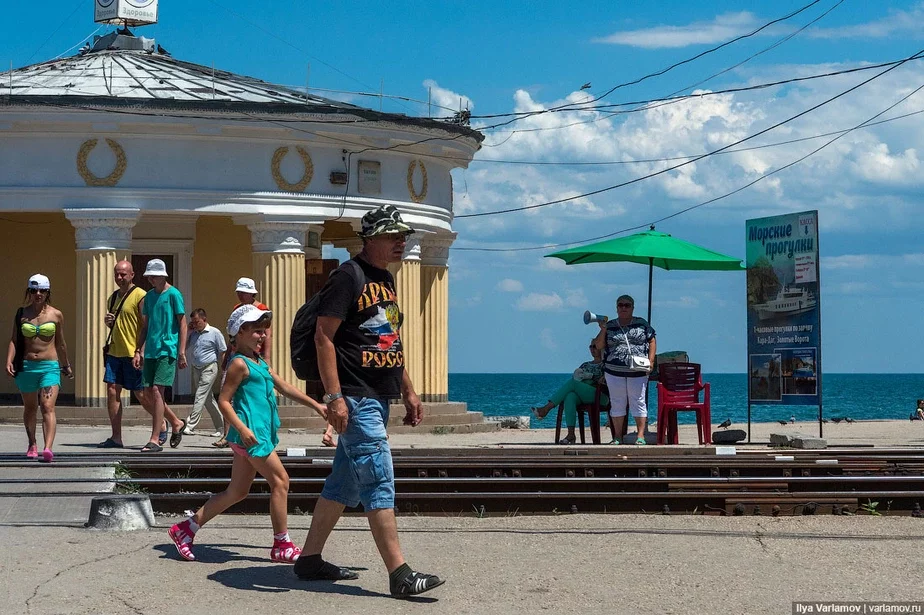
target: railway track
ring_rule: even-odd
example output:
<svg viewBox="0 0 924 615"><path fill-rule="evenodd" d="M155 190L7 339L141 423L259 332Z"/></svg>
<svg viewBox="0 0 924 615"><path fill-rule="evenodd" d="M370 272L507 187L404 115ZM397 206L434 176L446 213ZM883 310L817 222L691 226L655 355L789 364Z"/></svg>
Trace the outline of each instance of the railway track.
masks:
<svg viewBox="0 0 924 615"><path fill-rule="evenodd" d="M909 449L828 449L817 451L739 451L735 456L716 456L708 449L668 449L642 452L612 448L549 449L466 449L394 450L397 509L403 514L499 516L521 514L604 513L742 514L782 515L852 513L910 515L924 505L924 451ZM100 484L100 478L54 478L54 467L89 468L115 466L111 487L118 492L147 492L156 512L177 513L200 506L209 495L225 488L230 474L231 456L226 453L173 454L150 457L121 454L62 454L39 478L20 479L0 478L0 484L20 489L19 493L51 498L81 492L81 485ZM282 457L290 477L289 507L295 513L312 511L333 460L330 449L308 450L306 457ZM234 513L266 513L269 495L265 481L257 477L249 498L228 511ZM20 457L0 456L0 468L24 464ZM22 491L34 485L35 492Z"/></svg>

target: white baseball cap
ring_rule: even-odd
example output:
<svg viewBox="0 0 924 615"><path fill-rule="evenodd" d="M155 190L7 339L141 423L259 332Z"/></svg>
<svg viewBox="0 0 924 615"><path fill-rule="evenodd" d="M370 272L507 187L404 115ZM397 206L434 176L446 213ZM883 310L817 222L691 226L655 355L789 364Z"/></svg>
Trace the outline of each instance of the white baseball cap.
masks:
<svg viewBox="0 0 924 615"><path fill-rule="evenodd" d="M29 289L46 290L50 290L50 281L48 277L44 275L40 274L35 274L29 278L27 288Z"/></svg>
<svg viewBox="0 0 924 615"><path fill-rule="evenodd" d="M236 292L240 292L252 294L256 295L258 291L257 290L254 280L246 277L242 277L237 281L236 288Z"/></svg>
<svg viewBox="0 0 924 615"><path fill-rule="evenodd" d="M147 263L143 277L148 277L152 276L159 277L169 277L166 268L165 262L160 259L150 259Z"/></svg>
<svg viewBox="0 0 924 615"><path fill-rule="evenodd" d="M232 312L227 323L227 332L229 336L233 337L237 335L240 329L243 324L257 321L266 314L273 314L268 310L262 310L251 304L247 304L239 307Z"/></svg>

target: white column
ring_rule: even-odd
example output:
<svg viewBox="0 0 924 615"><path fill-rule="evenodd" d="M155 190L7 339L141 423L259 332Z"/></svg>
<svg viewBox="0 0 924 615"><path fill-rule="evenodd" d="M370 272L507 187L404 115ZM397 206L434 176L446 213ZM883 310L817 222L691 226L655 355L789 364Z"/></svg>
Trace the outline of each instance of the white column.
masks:
<svg viewBox="0 0 924 615"><path fill-rule="evenodd" d="M114 287L113 270L117 261L130 258L132 232L140 212L136 209L65 209L64 213L75 229L77 264L76 278L77 296L77 314L65 315L70 326L76 327L77 348L70 353L75 375L75 401L78 406L104 407L106 403L106 389L103 379L104 372L102 348L109 331L104 322L104 317L107 311L106 302Z"/></svg>
<svg viewBox="0 0 924 615"><path fill-rule="evenodd" d="M439 233L426 235L421 238L420 259L420 302L422 337L422 377L420 382L414 382L421 400L433 402L448 401L448 326L449 286L448 263L449 249L456 237L456 233L444 234Z"/></svg>

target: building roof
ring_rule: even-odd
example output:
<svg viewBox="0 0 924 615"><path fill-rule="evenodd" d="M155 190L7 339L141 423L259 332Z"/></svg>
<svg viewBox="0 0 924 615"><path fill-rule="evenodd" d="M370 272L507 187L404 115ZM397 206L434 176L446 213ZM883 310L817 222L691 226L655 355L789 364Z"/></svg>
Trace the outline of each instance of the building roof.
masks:
<svg viewBox="0 0 924 615"><path fill-rule="evenodd" d="M330 114L352 116L364 121L375 120L443 130L482 141L484 135L468 127L442 119L418 118L399 114L378 112L351 104L311 95L296 89L176 59L158 47L158 51L110 48L23 67L0 75L0 103L91 108L119 107L215 113L242 112L265 114L306 115Z"/></svg>

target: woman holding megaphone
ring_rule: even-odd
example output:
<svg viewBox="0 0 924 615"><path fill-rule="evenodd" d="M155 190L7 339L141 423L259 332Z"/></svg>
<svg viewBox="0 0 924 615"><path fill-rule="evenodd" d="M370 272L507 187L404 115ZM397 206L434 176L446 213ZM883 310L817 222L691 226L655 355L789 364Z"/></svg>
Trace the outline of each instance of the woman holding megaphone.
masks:
<svg viewBox="0 0 924 615"><path fill-rule="evenodd" d="M630 295L621 295L616 302L617 318L612 320L600 316L597 320L601 330L594 340L594 346L603 353L603 368L611 402L610 417L616 434L621 434L628 409L634 418L637 426L637 445L646 445L645 434L647 422L646 394L648 379L656 354L655 331L645 319L633 316L634 300ZM621 443L614 439L615 444Z"/></svg>

